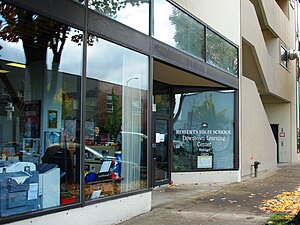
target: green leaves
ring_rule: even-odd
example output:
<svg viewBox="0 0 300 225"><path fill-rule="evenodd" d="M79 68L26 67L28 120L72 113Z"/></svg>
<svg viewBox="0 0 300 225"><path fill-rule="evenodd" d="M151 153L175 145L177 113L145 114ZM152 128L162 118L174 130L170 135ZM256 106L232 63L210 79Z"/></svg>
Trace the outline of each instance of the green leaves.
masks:
<svg viewBox="0 0 300 225"><path fill-rule="evenodd" d="M213 104L212 94L207 94L205 99L202 104L203 105L198 106L194 106L194 107L196 114L198 120L204 122L202 121L209 122L210 124L210 128L222 127L226 125L229 121L229 120L226 115L227 110L225 109L222 110L218 112L216 111L214 103Z"/></svg>

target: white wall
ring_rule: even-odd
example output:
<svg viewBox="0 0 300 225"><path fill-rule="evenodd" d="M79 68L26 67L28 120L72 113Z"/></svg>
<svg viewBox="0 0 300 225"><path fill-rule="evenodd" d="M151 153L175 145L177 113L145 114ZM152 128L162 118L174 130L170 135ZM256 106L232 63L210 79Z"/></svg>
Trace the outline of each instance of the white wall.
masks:
<svg viewBox="0 0 300 225"><path fill-rule="evenodd" d="M240 46L240 0L208 0L210 1L204 0L176 0L174 1L190 12L201 20L205 23L210 27L214 29L236 44Z"/></svg>
<svg viewBox="0 0 300 225"><path fill-rule="evenodd" d="M226 183L239 182L240 180L240 171L212 171L210 172L207 171L203 172L182 172L172 173L171 176L172 181L176 184L188 184L203 183L201 184L208 183Z"/></svg>
<svg viewBox="0 0 300 225"><path fill-rule="evenodd" d="M146 193L140 194L108 201L79 208L69 210L34 218L7 224L10 225L75 225L105 225L116 224L128 219L146 212L151 210L151 191Z"/></svg>
<svg viewBox="0 0 300 225"><path fill-rule="evenodd" d="M253 174L253 169L251 166L255 160L261 162L261 164L259 167L259 171L267 170L276 167L277 163L277 146L270 125L269 121L262 103L258 92L254 82L247 78L241 76L241 104L240 108L241 112L241 136L240 140L241 144L240 155L241 153L241 162L242 176L247 176Z"/></svg>

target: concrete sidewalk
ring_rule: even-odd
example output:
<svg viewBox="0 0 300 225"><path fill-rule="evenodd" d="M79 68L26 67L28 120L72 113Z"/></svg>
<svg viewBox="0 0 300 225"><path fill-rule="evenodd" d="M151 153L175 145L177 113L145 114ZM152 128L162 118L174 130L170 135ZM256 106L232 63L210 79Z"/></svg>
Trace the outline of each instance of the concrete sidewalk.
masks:
<svg viewBox="0 0 300 225"><path fill-rule="evenodd" d="M147 213L121 223L123 225L203 225L261 225L268 220L271 215L264 212L260 211L259 206L265 200L270 199L282 192L287 191L294 191L296 187L300 186L300 163L284 165L276 169L258 175L258 178L250 178L240 183L228 184L221 185L215 184L174 185L155 188L152 193L153 202L151 211Z"/></svg>

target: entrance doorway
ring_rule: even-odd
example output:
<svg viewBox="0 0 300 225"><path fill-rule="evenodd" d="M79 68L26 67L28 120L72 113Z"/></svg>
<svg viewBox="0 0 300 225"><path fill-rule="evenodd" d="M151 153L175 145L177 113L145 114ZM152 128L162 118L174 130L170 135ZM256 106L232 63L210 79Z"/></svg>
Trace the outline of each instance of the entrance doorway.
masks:
<svg viewBox="0 0 300 225"><path fill-rule="evenodd" d="M152 107L152 137L151 162L152 166L151 173L151 183L152 187L167 184L171 181L172 162L173 154L173 117L176 110L175 105L176 99L175 94L188 93L191 91L196 91L200 88L217 89L215 88L225 89L226 86L212 81L173 66L154 60L153 67L153 84Z"/></svg>
<svg viewBox="0 0 300 225"><path fill-rule="evenodd" d="M279 136L278 138L279 130L279 124L272 124L270 125L275 139L277 146L277 163L279 163L279 149L278 142Z"/></svg>
<svg viewBox="0 0 300 225"><path fill-rule="evenodd" d="M169 183L171 179L171 162L172 142L171 138L172 128L172 119L170 115L171 111L171 103L170 105L171 93L170 95L171 86L167 84L154 81L153 84L153 101L152 128L153 126L152 133L152 187L156 186Z"/></svg>
<svg viewBox="0 0 300 225"><path fill-rule="evenodd" d="M154 131L152 136L154 140L152 142L153 167L153 177L152 186L156 186L169 183L170 182L171 172L170 164L171 155L170 124L170 118L166 116L154 116L153 121L154 121L153 128L153 132Z"/></svg>

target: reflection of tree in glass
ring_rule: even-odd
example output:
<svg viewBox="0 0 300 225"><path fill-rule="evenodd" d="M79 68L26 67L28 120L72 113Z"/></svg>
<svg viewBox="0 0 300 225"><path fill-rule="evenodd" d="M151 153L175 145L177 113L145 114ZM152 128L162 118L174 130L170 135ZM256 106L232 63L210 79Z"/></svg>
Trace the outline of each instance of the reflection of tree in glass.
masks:
<svg viewBox="0 0 300 225"><path fill-rule="evenodd" d="M160 95L155 95L155 100L156 108L157 112L164 113L168 113L169 111L169 96L167 95L162 94Z"/></svg>
<svg viewBox="0 0 300 225"><path fill-rule="evenodd" d="M53 53L52 66L52 74L54 78L58 71L64 46L68 36L74 42L81 46L83 39L83 33L64 24L47 18L7 3L0 1L1 24L0 31L0 37L3 41L17 43L22 40L26 63L26 67L30 76L40 76L44 73L46 68L47 52L49 47ZM134 6L149 1L147 0L121 0L117 1L109 0L89 0L89 5L94 7L99 11L110 16L114 15L121 9L125 7L128 3ZM94 36L88 35L87 41L88 45L92 45L98 39ZM57 80L53 79L51 84L46 88L55 90ZM4 82L6 86L11 86L5 74L0 78L6 82ZM6 87L12 97L17 95L13 88ZM16 106L21 105L19 102L19 98L13 97L12 101ZM83 2L82 0L78 0L78 2ZM34 62L39 62L39 65L38 65ZM4 47L1 45L0 49Z"/></svg>
<svg viewBox="0 0 300 225"><path fill-rule="evenodd" d="M139 6L140 4L147 3L150 1L148 0L116 0L118 1L110 0L89 0L88 3L90 8L97 10L106 15L114 18L115 17L116 17L117 12L123 8L125 8L126 4L130 3L133 6Z"/></svg>
<svg viewBox="0 0 300 225"><path fill-rule="evenodd" d="M226 115L227 108L217 112L214 105L212 97L212 94L207 94L204 101L203 102L200 106L194 106L195 112L194 116L198 119L199 122L207 122L209 127L209 129L220 129L227 125L230 121Z"/></svg>
<svg viewBox="0 0 300 225"><path fill-rule="evenodd" d="M223 69L231 73L236 74L237 74L237 49L233 46L214 33L208 30L206 39L207 41L207 62L218 67Z"/></svg>
<svg viewBox="0 0 300 225"><path fill-rule="evenodd" d="M231 168L233 164L233 137L234 139L233 132L233 125L231 120L227 115L227 109L219 110L221 111L216 110L214 103L213 104L212 94L207 94L205 99L201 106L196 107L197 116L200 122L208 122L208 129L213 130L230 130L231 134L226 135L218 134L213 134L209 136L215 137L219 137L223 140L213 140L211 141L213 148L214 159L213 168Z"/></svg>
<svg viewBox="0 0 300 225"><path fill-rule="evenodd" d="M2 2L0 2L0 12L2 17L0 35L1 39L10 42L17 42L22 39L26 60L27 66L31 61L46 60L46 54L48 46L53 52L53 64L55 63L59 65L62 52L66 39L69 35L70 27L59 22L54 21L38 15L29 11L26 11L18 7ZM117 1L109 0L89 0L88 4L102 13L113 17L117 12L123 8L129 3L133 6L148 2L148 0L121 0ZM71 40L79 44L80 45L83 39L83 34L76 31L77 34L72 34ZM94 40L94 36L89 36L88 43L92 44Z"/></svg>
<svg viewBox="0 0 300 225"><path fill-rule="evenodd" d="M175 27L176 31L175 34L174 39L176 43L176 47L191 54L195 56L203 59L205 54L204 41L204 29L202 25L193 19L191 18L180 10L174 7L173 8L173 13L169 18L171 22Z"/></svg>
<svg viewBox="0 0 300 225"><path fill-rule="evenodd" d="M174 39L176 43L176 47L193 55L202 59L204 59L205 54L204 35L204 26L177 8L173 7L173 14L169 18L171 22L176 28ZM219 36L211 31L207 29L207 34L206 39L207 43L206 46L207 62L234 74L237 74L237 49Z"/></svg>
<svg viewBox="0 0 300 225"><path fill-rule="evenodd" d="M115 93L114 89L112 88L111 94L112 98L112 111L107 113L106 128L108 131L110 135L113 140L116 140L118 132L120 131L122 117L121 114L121 108L119 107L119 103L118 98Z"/></svg>
<svg viewBox="0 0 300 225"><path fill-rule="evenodd" d="M55 95L53 100L61 103L62 105L62 118L63 120L67 118L71 113L73 109L71 108L73 107L72 103L72 97L68 96L68 95L65 90L67 89L65 88L61 88L57 91L59 92ZM65 82L64 85L65 86L66 86Z"/></svg>

